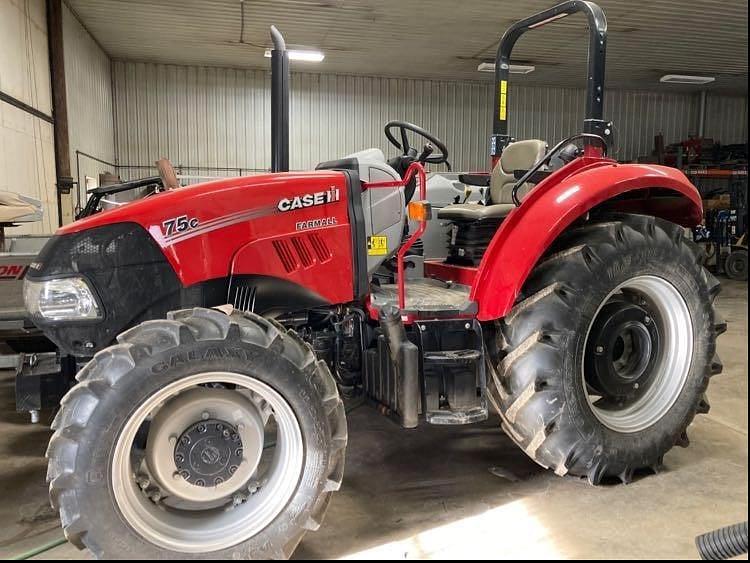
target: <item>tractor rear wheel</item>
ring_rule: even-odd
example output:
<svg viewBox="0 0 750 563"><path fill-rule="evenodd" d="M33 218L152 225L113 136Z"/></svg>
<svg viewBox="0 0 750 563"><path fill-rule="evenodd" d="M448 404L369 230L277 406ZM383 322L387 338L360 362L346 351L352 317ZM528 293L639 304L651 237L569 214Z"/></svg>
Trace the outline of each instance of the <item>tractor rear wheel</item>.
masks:
<svg viewBox="0 0 750 563"><path fill-rule="evenodd" d="M499 363L493 373L490 397L500 414L505 432L535 461L561 475L586 476L593 485L612 477L628 483L636 469L661 467L664 454L675 445L688 445L686 430L696 414L709 411L705 393L710 376L722 370L716 354L716 337L726 328L712 306L720 285L701 265L697 249L679 226L653 217L620 214L602 222L590 223L564 233L551 251L534 269L512 311L499 324L498 337Z"/></svg>
<svg viewBox="0 0 750 563"><path fill-rule="evenodd" d="M734 249L728 256L725 263L725 271L728 277L737 281L747 281L748 277L748 257L746 249Z"/></svg>
<svg viewBox="0 0 750 563"><path fill-rule="evenodd" d="M48 448L48 478L52 504L59 512L67 539L80 548L87 548L98 558L169 559L289 558L306 531L319 528L332 493L340 487L347 436L344 407L326 363L317 361L311 349L293 333L271 321L254 315L197 309L172 313L167 320L148 321L120 335L118 343L98 353L78 375L79 384L68 393L52 426L55 431Z"/></svg>

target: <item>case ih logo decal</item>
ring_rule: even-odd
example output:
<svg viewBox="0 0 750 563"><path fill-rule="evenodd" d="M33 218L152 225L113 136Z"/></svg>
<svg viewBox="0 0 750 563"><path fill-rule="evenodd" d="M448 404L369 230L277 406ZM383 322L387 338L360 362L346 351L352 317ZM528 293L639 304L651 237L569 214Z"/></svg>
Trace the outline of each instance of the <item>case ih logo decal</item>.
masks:
<svg viewBox="0 0 750 563"><path fill-rule="evenodd" d="M337 187L332 187L326 191L307 194L291 198L285 198L279 201L277 207L279 211L284 212L290 211L336 202L340 200L340 191Z"/></svg>
<svg viewBox="0 0 750 563"><path fill-rule="evenodd" d="M9 279L18 280L23 279L29 267L25 265L4 264L0 264L0 280L11 280Z"/></svg>

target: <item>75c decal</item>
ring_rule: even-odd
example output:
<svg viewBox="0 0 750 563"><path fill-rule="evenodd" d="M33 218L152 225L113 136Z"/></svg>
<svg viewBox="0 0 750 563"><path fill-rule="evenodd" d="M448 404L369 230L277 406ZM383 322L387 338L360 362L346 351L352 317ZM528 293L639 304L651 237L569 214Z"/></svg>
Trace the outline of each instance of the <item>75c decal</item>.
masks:
<svg viewBox="0 0 750 563"><path fill-rule="evenodd" d="M186 215L181 216L165 220L162 224L164 235L168 237L180 233L186 232L199 226L199 221L196 217L191 218Z"/></svg>

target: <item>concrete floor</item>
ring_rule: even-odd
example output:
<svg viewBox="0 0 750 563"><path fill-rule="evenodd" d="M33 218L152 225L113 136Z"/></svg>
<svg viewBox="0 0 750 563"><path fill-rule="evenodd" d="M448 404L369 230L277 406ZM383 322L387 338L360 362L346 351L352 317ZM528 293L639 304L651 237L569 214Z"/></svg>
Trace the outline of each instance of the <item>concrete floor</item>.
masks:
<svg viewBox="0 0 750 563"><path fill-rule="evenodd" d="M729 331L720 340L720 353L725 365L725 373L713 380L709 391L712 413L698 418L690 429L691 447L675 449L666 456L664 473L645 476L626 486L590 487L585 481L558 477L537 467L492 424L460 428L423 427L407 434L366 406L351 413L347 472L341 492L335 497L322 529L306 537L296 554L296 558L358 558L381 559L422 558L695 558L694 535L748 518L747 285L726 281L718 306L729 322ZM12 378L7 374L0 378L0 555L4 559L61 536L56 515L48 508L43 455L49 435L48 426L29 426L25 416L14 414ZM68 543L45 553L40 559L76 559L85 557Z"/></svg>

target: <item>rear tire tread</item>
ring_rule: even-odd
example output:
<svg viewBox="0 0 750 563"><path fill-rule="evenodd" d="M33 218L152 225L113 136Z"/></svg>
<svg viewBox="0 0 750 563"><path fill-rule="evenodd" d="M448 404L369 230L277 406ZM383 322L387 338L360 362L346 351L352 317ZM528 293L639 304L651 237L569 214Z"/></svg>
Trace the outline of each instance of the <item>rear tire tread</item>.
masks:
<svg viewBox="0 0 750 563"><path fill-rule="evenodd" d="M585 283L574 283L589 276L613 254L630 244L654 244L660 241L673 247L692 262L698 252L679 226L649 216L619 215L612 220L579 226L563 234L553 246L550 252L531 273L515 305L505 318L497 322L497 347L499 351L496 369L490 369L489 401L500 413L503 431L539 464L561 475L570 474L585 477L595 486L611 476L627 484L638 469L650 467L656 471L663 463L663 451L653 451L652 457L625 464L602 459L592 445L560 415L564 405L555 408L539 397L555 388L558 377L549 371L565 349L557 344L566 336L567 319L574 317L576 288L585 287ZM697 276L706 289L711 302L712 324L716 337L726 331L726 324L715 310L714 301L720 290L719 281L702 267ZM708 402L703 392L685 425L663 443L682 445L689 443L686 430L695 415L708 412ZM706 389L710 376L722 371L721 361L715 356L703 375L702 390Z"/></svg>

